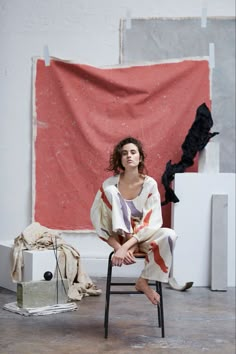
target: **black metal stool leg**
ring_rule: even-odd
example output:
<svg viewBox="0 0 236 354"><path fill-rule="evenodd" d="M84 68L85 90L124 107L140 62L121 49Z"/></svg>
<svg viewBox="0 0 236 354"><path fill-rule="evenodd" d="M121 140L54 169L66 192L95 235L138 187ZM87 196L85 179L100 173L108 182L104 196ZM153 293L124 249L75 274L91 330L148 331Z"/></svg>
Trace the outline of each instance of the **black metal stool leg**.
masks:
<svg viewBox="0 0 236 354"><path fill-rule="evenodd" d="M163 339L165 337L165 333L164 320L164 312L163 299L162 290L162 286L161 282L157 282L159 283L158 286L159 293L160 297L160 304L159 308L160 314L160 324L162 336Z"/></svg>
<svg viewBox="0 0 236 354"><path fill-rule="evenodd" d="M158 304L157 307L158 323L159 328L161 328L161 315L160 308L160 304ZM156 286L156 290L159 295L160 295L159 286L159 282L157 281L155 282Z"/></svg>
<svg viewBox="0 0 236 354"><path fill-rule="evenodd" d="M108 336L109 315L110 294L111 283L112 269L112 263L111 259L114 252L112 252L109 257L108 262L107 282L106 285L106 298L105 309L104 324L105 332L104 337L107 338Z"/></svg>

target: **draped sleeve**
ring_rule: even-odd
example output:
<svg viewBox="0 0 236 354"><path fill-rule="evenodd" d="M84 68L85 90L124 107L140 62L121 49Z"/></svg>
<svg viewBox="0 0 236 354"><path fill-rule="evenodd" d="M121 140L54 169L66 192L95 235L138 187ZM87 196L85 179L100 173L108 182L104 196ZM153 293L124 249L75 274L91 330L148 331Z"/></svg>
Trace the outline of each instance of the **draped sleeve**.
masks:
<svg viewBox="0 0 236 354"><path fill-rule="evenodd" d="M112 225L111 220L110 213L112 209L112 206L107 197L105 191L108 186L113 186L117 184L118 180L118 176L112 176L105 180L100 188L97 192L92 205L90 212L90 218L96 232L99 237L104 240L108 240L112 232Z"/></svg>

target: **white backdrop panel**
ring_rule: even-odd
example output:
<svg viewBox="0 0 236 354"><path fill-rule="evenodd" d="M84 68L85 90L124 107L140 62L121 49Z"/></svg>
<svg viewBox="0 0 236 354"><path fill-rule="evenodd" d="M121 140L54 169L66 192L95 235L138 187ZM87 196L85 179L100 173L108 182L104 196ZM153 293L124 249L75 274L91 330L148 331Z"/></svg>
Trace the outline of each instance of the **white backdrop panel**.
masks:
<svg viewBox="0 0 236 354"><path fill-rule="evenodd" d="M175 230L178 236L174 256L174 275L178 282L193 281L195 286L210 286L211 242L211 200L213 194L224 194L228 195L228 286L235 286L235 174L231 173L216 173L211 174L201 173L184 173L182 174L175 174L174 186L174 190L180 201L180 202L173 205L172 212L172 226Z"/></svg>

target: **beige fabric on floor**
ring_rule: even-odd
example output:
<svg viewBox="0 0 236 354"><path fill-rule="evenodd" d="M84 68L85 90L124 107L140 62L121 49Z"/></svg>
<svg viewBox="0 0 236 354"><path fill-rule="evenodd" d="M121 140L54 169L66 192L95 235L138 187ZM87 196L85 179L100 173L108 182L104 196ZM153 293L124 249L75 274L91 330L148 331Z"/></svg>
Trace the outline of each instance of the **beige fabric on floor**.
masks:
<svg viewBox="0 0 236 354"><path fill-rule="evenodd" d="M58 256L58 263L60 271L57 277L67 278L69 283L68 298L71 300L81 300L84 296L97 295L101 295L101 290L97 288L88 275L83 269L81 263L80 255L77 249L72 246L67 244L62 238L58 232L47 228L36 222L30 225L14 240L13 253L13 260L12 273L11 273L13 281L22 281L22 270L24 266L23 261L23 250L35 250L42 251L46 249L51 250L57 248ZM56 270L54 275L56 277Z"/></svg>

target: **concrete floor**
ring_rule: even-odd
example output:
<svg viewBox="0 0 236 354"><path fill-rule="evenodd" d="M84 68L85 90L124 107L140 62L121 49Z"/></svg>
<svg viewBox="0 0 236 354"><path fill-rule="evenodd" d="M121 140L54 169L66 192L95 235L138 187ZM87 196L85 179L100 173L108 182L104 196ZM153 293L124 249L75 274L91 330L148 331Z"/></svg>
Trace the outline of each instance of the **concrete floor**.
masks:
<svg viewBox="0 0 236 354"><path fill-rule="evenodd" d="M230 288L225 292L213 292L206 288L194 287L185 292L180 292L170 289L167 285L163 286L166 338L161 338L160 330L156 325L156 308L150 304L144 295L112 295L111 301L109 335L108 339L104 339L103 319L104 315L105 291L105 278L92 279L104 293L98 297L87 297L78 302L79 307L77 311L44 316L34 316L26 317L7 311L2 308L4 304L16 301L16 294L0 287L0 354L38 354L42 353L83 354L105 353L124 354L173 353L178 354L205 353L235 354L235 288Z"/></svg>

